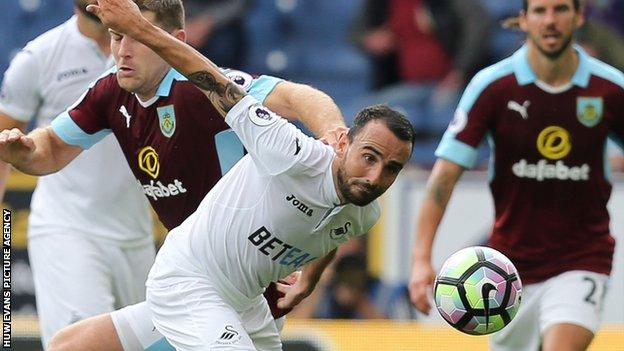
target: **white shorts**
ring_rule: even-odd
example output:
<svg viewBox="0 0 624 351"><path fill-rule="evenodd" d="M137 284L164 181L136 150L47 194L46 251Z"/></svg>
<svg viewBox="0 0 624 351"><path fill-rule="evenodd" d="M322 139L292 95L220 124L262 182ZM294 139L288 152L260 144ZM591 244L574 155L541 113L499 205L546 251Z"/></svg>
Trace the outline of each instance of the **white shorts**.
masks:
<svg viewBox="0 0 624 351"><path fill-rule="evenodd" d="M89 317L112 311L123 306L144 300L145 292L144 283L155 256L154 244L150 244L132 248L122 248L108 241L88 238L83 235L63 234L49 234L29 237L28 252L35 285L37 311L43 344L46 345L50 339L57 331L74 322Z"/></svg>
<svg viewBox="0 0 624 351"><path fill-rule="evenodd" d="M146 350L153 351L174 351L174 349L154 326L152 319L152 314L146 302L142 302L137 304L125 307L111 313L112 320L124 351L142 351ZM275 321L279 332L283 328L285 316Z"/></svg>
<svg viewBox="0 0 624 351"><path fill-rule="evenodd" d="M148 305L153 315L152 319L157 330L161 332L176 349L182 351L243 350L278 351L282 350L278 327L272 316L266 300L261 296L252 300L249 306L242 310L237 310L225 301L216 290L208 277L203 278L191 277L187 279L180 278L179 282L164 286L149 285L147 289L147 299Z"/></svg>
<svg viewBox="0 0 624 351"><path fill-rule="evenodd" d="M586 271L569 271L542 282L523 286L522 301L518 313L510 324L490 338L491 351L513 351L540 350L541 336L547 329L556 324L566 323L578 325L594 333L598 330L600 322L600 315L609 279L607 275Z"/></svg>
<svg viewBox="0 0 624 351"><path fill-rule="evenodd" d="M142 351L146 350L155 351L172 351L174 350L160 333L156 329L152 321L152 315L145 301L137 304L125 307L110 314L116 331L124 351Z"/></svg>

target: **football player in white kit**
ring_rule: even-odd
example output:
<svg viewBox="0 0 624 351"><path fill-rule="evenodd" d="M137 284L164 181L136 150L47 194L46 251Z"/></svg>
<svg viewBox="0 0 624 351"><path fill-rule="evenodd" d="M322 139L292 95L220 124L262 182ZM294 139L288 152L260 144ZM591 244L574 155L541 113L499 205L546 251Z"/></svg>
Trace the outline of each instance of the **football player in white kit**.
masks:
<svg viewBox="0 0 624 351"><path fill-rule="evenodd" d="M110 136L58 173L40 178L32 198L28 230L28 250L34 278L38 316L44 345L55 332L72 322L144 300L145 294L144 282L155 255L152 234L152 222L148 204L131 173L114 137ZM78 99L92 81L114 64L110 55L109 34L96 17L85 11L88 0L75 0L75 15L66 22L36 38L17 54L4 75L0 97L0 129L18 128L24 129L29 121L34 120L38 126L48 125L52 119ZM0 177L3 181L7 176L8 166L2 161Z"/></svg>
<svg viewBox="0 0 624 351"><path fill-rule="evenodd" d="M302 274L295 284L279 286L286 295L277 302L280 308L293 307L310 293L338 245L369 230L381 214L376 199L390 186L409 159L413 142L413 131L409 122L399 113L383 106L370 107L360 112L348 134L341 134L336 144L331 146L308 137L291 124L263 106L220 72L216 66L193 49L150 23L131 0L98 0L98 5L87 8L99 15L108 27L147 45L203 91L241 140L249 154L233 167L206 196L195 213L170 232L156 259L147 282L147 302L153 314L154 325L177 350L282 350L279 335L268 306L261 295L267 285L301 268Z"/></svg>

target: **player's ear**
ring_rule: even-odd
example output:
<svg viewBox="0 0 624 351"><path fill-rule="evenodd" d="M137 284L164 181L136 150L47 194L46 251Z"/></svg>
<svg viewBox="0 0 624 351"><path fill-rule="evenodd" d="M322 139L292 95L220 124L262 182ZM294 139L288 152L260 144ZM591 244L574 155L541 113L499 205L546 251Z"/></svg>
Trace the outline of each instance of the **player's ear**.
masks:
<svg viewBox="0 0 624 351"><path fill-rule="evenodd" d="M337 142L333 145L337 155L341 157L345 154L347 149L349 145L348 134L347 135L348 130L346 129L339 132L338 133L337 138Z"/></svg>
<svg viewBox="0 0 624 351"><path fill-rule="evenodd" d="M187 37L185 30L181 29L176 29L172 34L173 36L182 41L185 42Z"/></svg>
<svg viewBox="0 0 624 351"><path fill-rule="evenodd" d="M528 33L528 28L527 21L526 17L527 15L526 11L522 10L521 10L518 17L518 25L521 30L526 33L527 31Z"/></svg>

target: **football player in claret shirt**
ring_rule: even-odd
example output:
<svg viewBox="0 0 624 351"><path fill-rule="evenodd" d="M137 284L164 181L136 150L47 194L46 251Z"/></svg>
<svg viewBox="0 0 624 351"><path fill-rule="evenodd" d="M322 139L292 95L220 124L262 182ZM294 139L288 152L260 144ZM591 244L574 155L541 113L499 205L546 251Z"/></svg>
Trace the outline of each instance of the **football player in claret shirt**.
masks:
<svg viewBox="0 0 624 351"><path fill-rule="evenodd" d="M583 13L578 0L528 0L520 13L519 24L527 36L525 45L510 57L479 72L472 80L464 92L454 117L436 152L438 158L428 182L426 196L420 210L416 232L410 290L412 300L419 310L426 312L431 308L426 296L435 275L431 262L431 250L435 234L455 185L463 171L474 166L477 146L486 136L492 146L490 188L495 204L495 220L488 244L508 256L516 266L524 283L522 307L511 324L491 338L492 350L585 350L599 327L600 313L611 268L615 242L610 234L607 204L612 189L605 157L608 136L622 147L624 138L624 74L590 56L573 42L574 31L584 23Z"/></svg>
<svg viewBox="0 0 624 351"><path fill-rule="evenodd" d="M26 173L42 175L52 173L64 167L78 155L110 134L115 136L136 179L164 225L169 229L176 227L194 211L206 194L217 182L244 154L242 144L203 93L148 48L137 41L111 30L111 48L117 66L101 76L76 103L54 120L51 127L38 129L24 137L18 130L3 131L0 137L0 157ZM153 328L150 314L143 302L108 314L94 317L68 327L51 340L50 350L144 350L156 344L171 350ZM253 77L241 71L223 70L225 74L251 95L282 115L300 119L316 135L322 136L344 126L340 112L329 96L310 87L267 76ZM178 0L142 1L142 9L146 17L180 40L184 40L182 3ZM273 312L278 316L285 312L274 308ZM278 295L274 293L273 306Z"/></svg>

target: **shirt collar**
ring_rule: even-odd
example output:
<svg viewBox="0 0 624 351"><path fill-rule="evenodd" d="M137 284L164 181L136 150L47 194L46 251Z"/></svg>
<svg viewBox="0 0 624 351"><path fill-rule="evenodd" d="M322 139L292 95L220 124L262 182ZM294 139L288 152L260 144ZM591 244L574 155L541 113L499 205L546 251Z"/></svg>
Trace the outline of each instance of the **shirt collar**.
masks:
<svg viewBox="0 0 624 351"><path fill-rule="evenodd" d="M170 93L171 88L173 84L174 80L187 80L184 76L175 70L176 69L171 68L164 77L161 82L156 92L156 96L164 97L168 97Z"/></svg>
<svg viewBox="0 0 624 351"><path fill-rule="evenodd" d="M512 59L515 75L517 80L520 85L525 85L537 82L537 78L530 65L528 59L528 49L526 43L512 55ZM574 85L585 88L589 83L591 73L589 69L588 55L579 45L574 45L574 49L577 53L579 58L579 64L572 78L571 83Z"/></svg>

